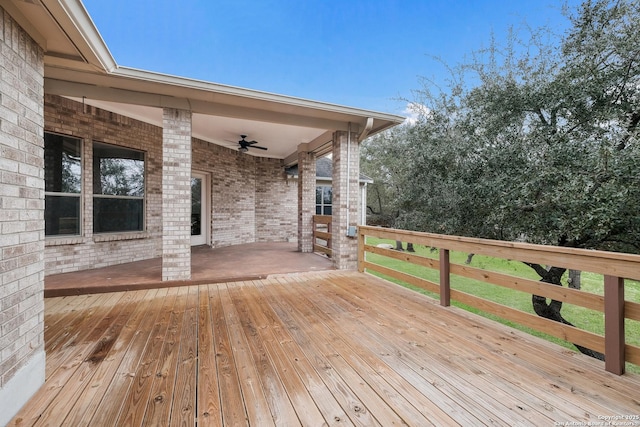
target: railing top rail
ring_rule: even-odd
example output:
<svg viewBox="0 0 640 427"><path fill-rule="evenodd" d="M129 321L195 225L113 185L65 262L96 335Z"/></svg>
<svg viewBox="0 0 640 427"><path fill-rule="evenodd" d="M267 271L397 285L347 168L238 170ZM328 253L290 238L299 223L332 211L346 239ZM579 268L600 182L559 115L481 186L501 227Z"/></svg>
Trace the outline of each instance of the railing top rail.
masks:
<svg viewBox="0 0 640 427"><path fill-rule="evenodd" d="M330 215L314 215L313 217L313 221L316 223L322 224L325 223L331 223L332 221L332 216Z"/></svg>
<svg viewBox="0 0 640 427"><path fill-rule="evenodd" d="M581 249L516 242L503 241L428 233L368 226L359 226L359 233L363 236L370 236L408 242L445 249L534 263L562 267L631 279L640 280L640 255L627 254L596 250Z"/></svg>

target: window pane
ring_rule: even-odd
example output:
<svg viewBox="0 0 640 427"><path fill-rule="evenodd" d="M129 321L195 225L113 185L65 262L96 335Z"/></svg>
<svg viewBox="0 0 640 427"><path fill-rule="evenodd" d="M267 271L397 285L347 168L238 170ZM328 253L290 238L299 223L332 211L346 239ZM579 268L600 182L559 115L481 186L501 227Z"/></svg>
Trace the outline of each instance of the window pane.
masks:
<svg viewBox="0 0 640 427"><path fill-rule="evenodd" d="M93 147L93 165L94 169L93 190L94 194L144 197L144 153L134 150L113 146L106 144L94 142Z"/></svg>
<svg viewBox="0 0 640 427"><path fill-rule="evenodd" d="M81 141L78 139L49 133L45 133L44 149L45 149L45 192L81 193Z"/></svg>
<svg viewBox="0 0 640 427"><path fill-rule="evenodd" d="M328 206L324 206L324 215L332 215L332 206L330 205Z"/></svg>
<svg viewBox="0 0 640 427"><path fill-rule="evenodd" d="M125 231L143 231L143 208L144 204L142 199L129 199L107 198L93 197L94 221L94 233Z"/></svg>
<svg viewBox="0 0 640 427"><path fill-rule="evenodd" d="M322 213L322 206L320 205L316 205L316 215L321 215Z"/></svg>
<svg viewBox="0 0 640 427"><path fill-rule="evenodd" d="M324 187L323 198L323 204L327 205L328 204L330 205L332 202L332 187Z"/></svg>
<svg viewBox="0 0 640 427"><path fill-rule="evenodd" d="M202 234L201 225L202 217L201 219L202 205L202 179L198 178L191 178L191 195L192 199L191 212L191 236L198 236Z"/></svg>
<svg viewBox="0 0 640 427"><path fill-rule="evenodd" d="M93 177L94 207L94 233L113 232L142 231L144 226L144 203L143 198L145 193L144 172L144 152L102 143L93 142ZM101 197L97 195L122 196L127 196L127 198L112 197Z"/></svg>
<svg viewBox="0 0 640 427"><path fill-rule="evenodd" d="M62 235L76 235L80 234L80 197L70 196L61 196L45 195L45 235L49 236Z"/></svg>
<svg viewBox="0 0 640 427"><path fill-rule="evenodd" d="M321 204L322 202L322 188L321 186L317 186L316 189L316 204Z"/></svg>

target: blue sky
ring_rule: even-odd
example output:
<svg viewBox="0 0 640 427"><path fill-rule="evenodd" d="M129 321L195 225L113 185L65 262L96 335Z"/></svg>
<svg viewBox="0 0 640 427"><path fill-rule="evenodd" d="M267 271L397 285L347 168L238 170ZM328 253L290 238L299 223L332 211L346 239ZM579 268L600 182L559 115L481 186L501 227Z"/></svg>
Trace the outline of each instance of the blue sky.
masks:
<svg viewBox="0 0 640 427"><path fill-rule="evenodd" d="M402 114L413 91L421 87L420 76L442 80L445 74L443 67L433 60L434 55L453 65L460 62L473 51L487 46L493 34L497 41L504 40L510 26L520 29L525 21L531 27L549 25L562 33L569 23L561 14L562 1L542 0L323 0L184 0L180 2L164 0L84 0L84 4L119 65L269 92L391 113ZM577 5L580 0L570 0L568 4Z"/></svg>

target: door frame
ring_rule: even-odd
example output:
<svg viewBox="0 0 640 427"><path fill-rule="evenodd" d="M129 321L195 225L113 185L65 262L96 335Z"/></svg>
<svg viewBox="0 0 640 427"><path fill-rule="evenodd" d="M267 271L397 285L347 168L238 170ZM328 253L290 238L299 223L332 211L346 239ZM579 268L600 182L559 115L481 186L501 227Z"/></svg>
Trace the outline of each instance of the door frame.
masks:
<svg viewBox="0 0 640 427"><path fill-rule="evenodd" d="M210 175L204 172L192 170L191 174L191 178L196 178L201 179L202 184L201 187L201 231L203 233L199 236L191 236L191 246L204 245L209 244L210 240L210 232L211 228L210 219L211 195L209 190L210 186Z"/></svg>

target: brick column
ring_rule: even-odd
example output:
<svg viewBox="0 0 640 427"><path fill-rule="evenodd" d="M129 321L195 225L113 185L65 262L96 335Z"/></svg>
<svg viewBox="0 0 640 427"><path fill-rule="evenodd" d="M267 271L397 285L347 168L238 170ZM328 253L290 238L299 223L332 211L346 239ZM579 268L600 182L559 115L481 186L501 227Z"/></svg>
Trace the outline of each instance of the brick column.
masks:
<svg viewBox="0 0 640 427"><path fill-rule="evenodd" d="M0 85L0 425L5 425L45 381L44 324L44 267L45 227L44 214L45 202L43 133L44 123L44 54L42 48L0 6L0 68L2 72Z"/></svg>
<svg viewBox="0 0 640 427"><path fill-rule="evenodd" d="M358 180L359 174L359 146L356 133L351 133L350 142L348 132L338 131L333 134L333 166L332 185L333 189L332 210L332 260L336 269L357 269L357 238L347 237L348 226L356 226L358 222L359 192Z"/></svg>
<svg viewBox="0 0 640 427"><path fill-rule="evenodd" d="M190 243L191 191L191 111L166 108L163 111L163 123L162 198L162 281L179 280L188 280L191 276L191 247Z"/></svg>
<svg viewBox="0 0 640 427"><path fill-rule="evenodd" d="M313 215L315 215L316 173L316 157L314 153L299 151L298 156L298 251L308 253L313 252Z"/></svg>

